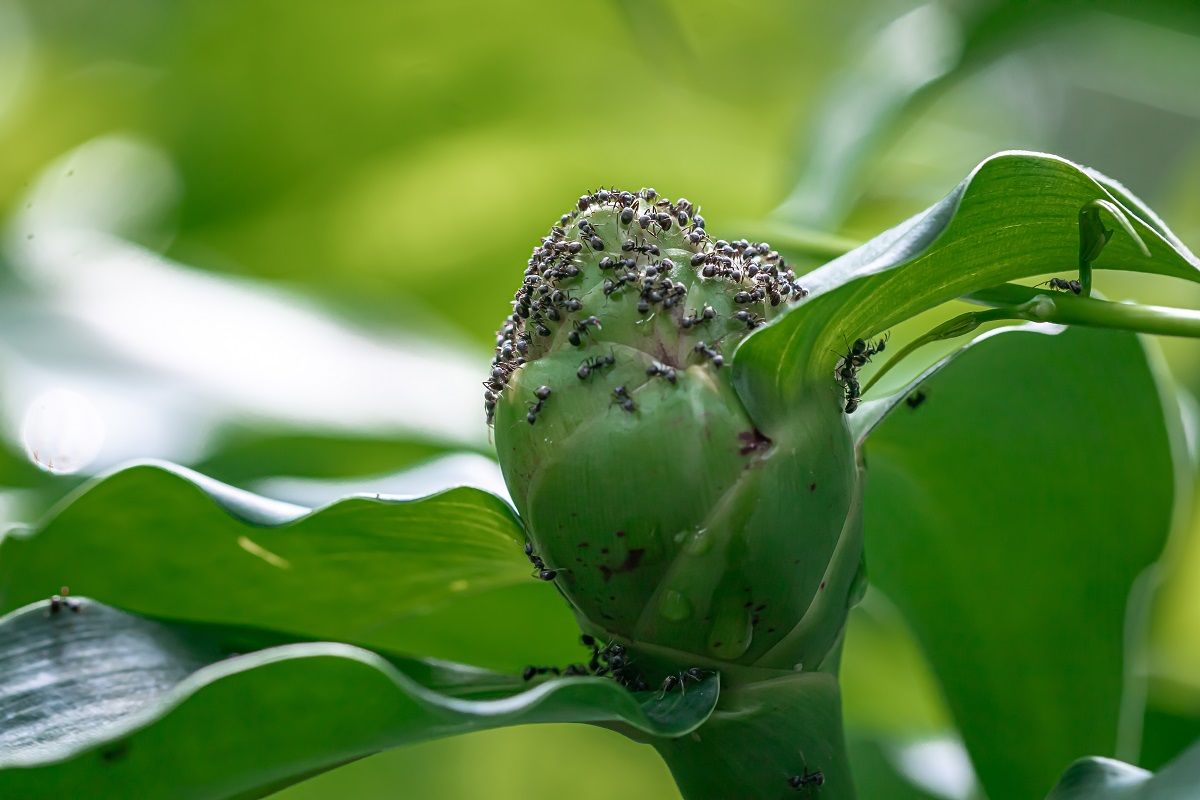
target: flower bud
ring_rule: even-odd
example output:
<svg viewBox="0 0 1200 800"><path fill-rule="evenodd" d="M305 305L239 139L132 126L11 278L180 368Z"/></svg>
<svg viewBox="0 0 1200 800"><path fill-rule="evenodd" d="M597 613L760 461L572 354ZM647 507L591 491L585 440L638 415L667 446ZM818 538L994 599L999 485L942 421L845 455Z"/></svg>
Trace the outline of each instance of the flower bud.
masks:
<svg viewBox="0 0 1200 800"><path fill-rule="evenodd" d="M528 529L536 574L552 576L589 633L624 642L647 663L711 663L817 668L835 648L859 568L861 541L853 508L858 474L840 386L833 379L806 395L801 407L772 415L776 426L766 431L752 419L732 383L731 359L740 340L808 295L784 260L766 244L711 239L691 202L662 200L652 189L634 194L613 189L584 195L535 250L501 331L484 401L507 485Z"/></svg>

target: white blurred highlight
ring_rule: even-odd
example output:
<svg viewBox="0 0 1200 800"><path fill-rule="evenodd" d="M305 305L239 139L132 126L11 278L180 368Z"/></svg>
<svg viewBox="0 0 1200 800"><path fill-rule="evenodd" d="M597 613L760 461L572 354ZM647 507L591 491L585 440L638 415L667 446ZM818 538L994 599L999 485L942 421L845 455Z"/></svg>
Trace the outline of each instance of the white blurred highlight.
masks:
<svg viewBox="0 0 1200 800"><path fill-rule="evenodd" d="M421 497L460 486L474 487L494 494L512 504L510 497L498 464L494 461L478 454L458 453L437 458L400 472L375 477L359 478L349 481L339 481L293 478L274 478L258 482L252 488L255 493L278 500L313 507L323 506L350 495L396 500Z"/></svg>
<svg viewBox="0 0 1200 800"><path fill-rule="evenodd" d="M99 453L105 434L104 421L95 405L85 395L66 389L55 389L40 395L31 403L25 415L22 427L22 440L29 458L42 469L55 474L68 474L76 472L90 464Z"/></svg>
<svg viewBox="0 0 1200 800"><path fill-rule="evenodd" d="M112 454L184 460L195 455L196 440L208 441L216 425L236 419L335 432L399 434L474 446L484 438L480 395L486 360L470 358L454 347L412 334L374 335L330 315L310 300L261 281L225 278L188 268L128 239L165 244L163 220L182 192L174 167L161 151L136 138L112 136L91 141L46 168L11 224L7 250L18 274L34 289L49 315L82 324L88 348L110 352L108 392L128 395L120 402L109 402ZM9 383L25 373L43 378L62 367L102 380L104 370L77 352L64 352L50 364L42 354L31 356L17 343L4 355ZM152 423L162 435L138 442L139 453L123 445L123 433L136 425L152 394L183 395ZM29 394L29 383L9 388L9 394ZM107 446L95 468L111 465Z"/></svg>
<svg viewBox="0 0 1200 800"><path fill-rule="evenodd" d="M937 738L906 744L891 752L896 768L911 782L932 795L950 800L968 800L976 796L977 781L968 753L960 741L950 738Z"/></svg>

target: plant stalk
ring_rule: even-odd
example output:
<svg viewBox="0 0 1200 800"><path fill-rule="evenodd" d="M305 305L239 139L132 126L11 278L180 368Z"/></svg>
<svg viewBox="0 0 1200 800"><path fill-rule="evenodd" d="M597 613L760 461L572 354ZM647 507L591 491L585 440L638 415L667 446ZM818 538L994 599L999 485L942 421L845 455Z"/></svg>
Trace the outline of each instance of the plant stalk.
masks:
<svg viewBox="0 0 1200 800"><path fill-rule="evenodd" d="M1049 293L1030 287L1014 284L1004 284L965 295L962 300L1013 312L1009 319L1023 319L1031 321L1127 330L1148 334L1200 338L1200 312L1194 310L1106 301L1057 293ZM1036 308L1025 308L1038 298L1048 301L1036 303Z"/></svg>
<svg viewBox="0 0 1200 800"><path fill-rule="evenodd" d="M988 311L967 312L948 321L908 344L877 371L863 389L865 393L900 361L918 348L935 341L953 338L972 332L985 322L1015 320L1127 330L1147 334L1200 338L1200 312L1194 310L1126 303L1118 303L1064 293L1051 292L1016 284L1003 284L966 295L961 300L991 307Z"/></svg>
<svg viewBox="0 0 1200 800"><path fill-rule="evenodd" d="M789 800L813 796L826 800L853 800L855 796L842 726L840 690L833 670L781 674L781 678L723 687L717 709L699 730L678 739L657 740L654 745L670 769L685 800ZM807 776L810 784L793 788L788 779Z"/></svg>

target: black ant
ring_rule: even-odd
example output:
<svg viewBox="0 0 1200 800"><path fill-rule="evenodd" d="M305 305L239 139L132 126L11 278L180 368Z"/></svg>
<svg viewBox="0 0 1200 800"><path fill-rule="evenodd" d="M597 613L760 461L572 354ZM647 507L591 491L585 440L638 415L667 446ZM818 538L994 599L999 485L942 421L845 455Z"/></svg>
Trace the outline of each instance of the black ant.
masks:
<svg viewBox="0 0 1200 800"><path fill-rule="evenodd" d="M588 326L593 326L600 330L602 327L598 318L593 315L574 324L574 329L568 333L568 341L574 346L581 346L583 341L583 336L589 335Z"/></svg>
<svg viewBox="0 0 1200 800"><path fill-rule="evenodd" d="M627 412L631 413L635 411L635 405L632 399L629 395L625 385L618 385L613 392L613 404L618 404Z"/></svg>
<svg viewBox="0 0 1200 800"><path fill-rule="evenodd" d="M540 580L547 581L553 581L557 574L557 570L547 569L543 560L533 551L533 547L530 542L525 545L524 551L528 559L536 567L536 575Z"/></svg>
<svg viewBox="0 0 1200 800"><path fill-rule="evenodd" d="M633 251L643 255L659 256L660 252L659 247L654 244L638 244L634 239L628 239L622 245L622 250L626 252ZM644 220L648 215L643 215Z"/></svg>
<svg viewBox="0 0 1200 800"><path fill-rule="evenodd" d="M890 333L886 333L881 337L875 340L856 339L845 354L840 356L840 360L835 368L835 379L845 386L845 403L844 410L846 414L854 413L861 403L861 386L857 377L859 369L871 360L871 357L884 351L890 338Z"/></svg>
<svg viewBox="0 0 1200 800"><path fill-rule="evenodd" d="M920 389L907 397L905 401L909 408L914 409L918 408L926 399L926 395Z"/></svg>
<svg viewBox="0 0 1200 800"><path fill-rule="evenodd" d="M543 667L525 666L523 673L523 678L526 682L530 680L536 675L543 675L548 673L552 673L557 676L561 675L562 671L557 667Z"/></svg>
<svg viewBox="0 0 1200 800"><path fill-rule="evenodd" d="M651 377L660 377L664 378L670 383L674 384L677 380L677 375L675 370L668 366L658 363L656 363L646 369L646 374Z"/></svg>
<svg viewBox="0 0 1200 800"><path fill-rule="evenodd" d="M551 389L547 386L541 386L535 392L535 396L538 398L536 402L529 404L530 410L526 418L528 423L531 425L535 424L537 417L541 410L546 400L551 394Z"/></svg>
<svg viewBox="0 0 1200 800"><path fill-rule="evenodd" d="M638 275L634 272L630 272L620 276L617 280L605 279L603 286L603 291L606 297L610 297L613 293L622 289L629 283L637 283L638 279Z"/></svg>
<svg viewBox="0 0 1200 800"><path fill-rule="evenodd" d="M766 321L760 316L744 310L740 310L734 315L737 320L746 324L749 330L753 330Z"/></svg>
<svg viewBox="0 0 1200 800"><path fill-rule="evenodd" d="M703 358L710 360L715 368L720 369L723 365L724 361L722 356L713 349L708 347L705 342L702 341L695 344L694 351L701 354Z"/></svg>
<svg viewBox="0 0 1200 800"><path fill-rule="evenodd" d="M603 367L611 366L615 364L615 358L611 353L604 355L585 359L577 371L577 375L580 380L585 380L598 370Z"/></svg>
<svg viewBox="0 0 1200 800"><path fill-rule="evenodd" d="M1039 285L1049 285L1051 289L1061 291L1069 291L1076 295L1080 295L1082 291L1082 286L1080 282L1076 280L1068 280L1057 278L1053 278Z"/></svg>
<svg viewBox="0 0 1200 800"><path fill-rule="evenodd" d="M697 682L703 681L704 671L697 667L693 667L676 675L668 675L664 680L661 689L660 698L671 691L678 685L682 694L686 695L686 681L690 679Z"/></svg>
<svg viewBox="0 0 1200 800"><path fill-rule="evenodd" d="M56 615L65 608L75 613L79 613L83 605L81 601L69 597L69 587L63 585L60 589L60 594L53 595L50 600L49 611L49 615Z"/></svg>
<svg viewBox="0 0 1200 800"><path fill-rule="evenodd" d="M681 322L682 327L686 329L711 321L715 316L715 310L710 306L706 304L699 315L684 316Z"/></svg>
<svg viewBox="0 0 1200 800"><path fill-rule="evenodd" d="M847 415L855 412L861 403L861 389L860 385L856 379L851 379L847 382L845 400L846 400L844 410Z"/></svg>
<svg viewBox="0 0 1200 800"><path fill-rule="evenodd" d="M806 766L803 775L790 776L787 780L788 784L791 788L796 789L811 786L822 786L825 781L823 774L818 770L810 773Z"/></svg>

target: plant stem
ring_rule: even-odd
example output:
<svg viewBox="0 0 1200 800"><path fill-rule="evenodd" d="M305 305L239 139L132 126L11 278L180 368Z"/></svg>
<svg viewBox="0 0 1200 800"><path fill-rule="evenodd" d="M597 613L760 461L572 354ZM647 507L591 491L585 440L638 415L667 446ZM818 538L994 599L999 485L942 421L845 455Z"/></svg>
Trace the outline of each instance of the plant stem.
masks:
<svg viewBox="0 0 1200 800"><path fill-rule="evenodd" d="M1016 284L1004 284L972 293L962 298L969 302L1015 312L1007 318L1071 325L1118 329L1160 335L1200 338L1200 312L1194 310L1126 303L1118 303L1057 293L1048 294L1040 290ZM1045 302L1032 303L1036 298ZM1033 303L1037 309L1027 309Z"/></svg>
<svg viewBox="0 0 1200 800"><path fill-rule="evenodd" d="M842 728L840 694L836 676L829 672L783 673L777 679L722 687L719 703L709 720L698 731L678 739L658 740L654 745L671 770L685 800L741 800L745 798L790 800L810 796L828 800L853 800L854 794ZM791 787L787 779L820 772L820 788L815 783L806 790Z"/></svg>
<svg viewBox="0 0 1200 800"><path fill-rule="evenodd" d="M1200 338L1200 312L1194 310L1113 302L1055 292L1047 293L1036 288L1015 284L1004 284L965 295L962 300L991 307L988 311L967 312L950 320L905 346L876 373L863 389L864 394L902 359L917 349L931 342L953 338L970 333L986 321L1017 320L1126 330L1150 334Z"/></svg>

